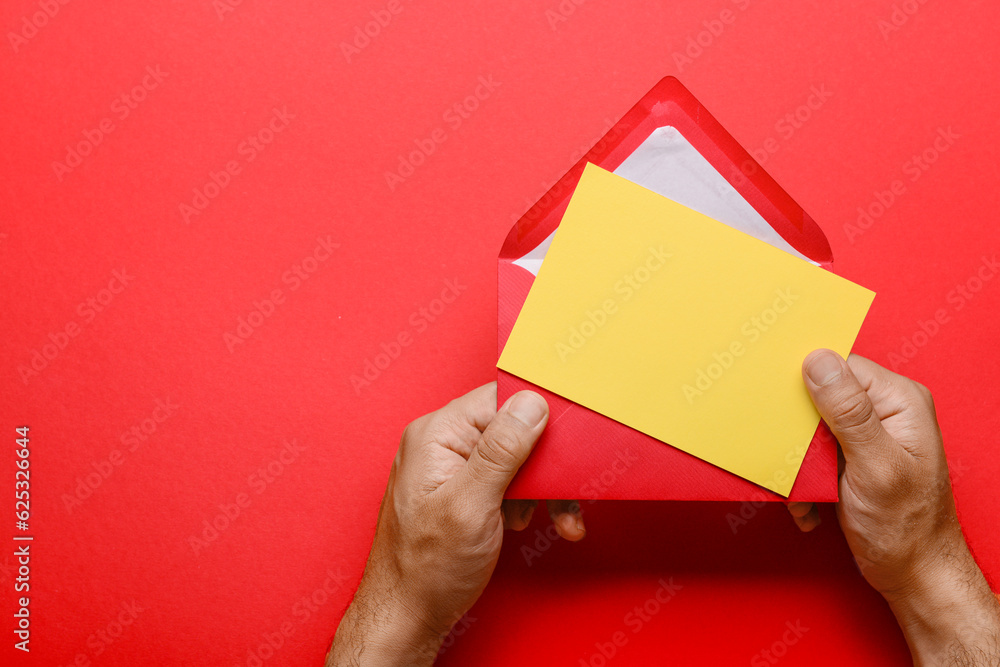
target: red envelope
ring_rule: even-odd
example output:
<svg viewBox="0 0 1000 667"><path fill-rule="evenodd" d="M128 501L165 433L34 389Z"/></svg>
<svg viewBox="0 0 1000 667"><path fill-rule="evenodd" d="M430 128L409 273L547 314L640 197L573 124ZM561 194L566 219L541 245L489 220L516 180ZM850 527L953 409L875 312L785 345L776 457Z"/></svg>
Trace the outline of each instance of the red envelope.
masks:
<svg viewBox="0 0 1000 667"><path fill-rule="evenodd" d="M586 162L594 163L697 210L832 270L832 251L821 229L677 80L669 76L660 81L625 116L512 227L500 252L498 266L498 357L503 348L527 296L551 235L559 225ZM508 488L506 498L780 501L785 499L749 481L524 380L498 369L498 405L521 389L531 389L543 395L551 408L548 426L534 452ZM820 422L788 499L795 501L837 501L837 444L825 425Z"/></svg>

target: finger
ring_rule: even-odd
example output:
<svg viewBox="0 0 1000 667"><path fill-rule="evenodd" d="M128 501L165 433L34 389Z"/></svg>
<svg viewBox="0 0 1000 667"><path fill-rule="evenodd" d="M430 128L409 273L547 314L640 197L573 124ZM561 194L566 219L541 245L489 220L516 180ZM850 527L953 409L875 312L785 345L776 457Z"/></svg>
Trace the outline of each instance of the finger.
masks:
<svg viewBox="0 0 1000 667"><path fill-rule="evenodd" d="M889 434L895 434L891 425L898 424L906 426L905 431L930 431L935 432L939 430L932 396L929 390L918 382L893 372L868 359L852 354L847 359L848 365L870 397L876 412ZM896 442L913 455L929 455L938 453L935 447L927 448L935 440L923 438L912 439L895 437Z"/></svg>
<svg viewBox="0 0 1000 667"><path fill-rule="evenodd" d="M810 502L788 502L787 508L791 515L796 518L800 518L806 515L812 508L814 504Z"/></svg>
<svg viewBox="0 0 1000 667"><path fill-rule="evenodd" d="M867 358L851 353L847 359L847 363L865 390L881 395L885 393L894 386L902 384L915 384L913 380L890 370Z"/></svg>
<svg viewBox="0 0 1000 667"><path fill-rule="evenodd" d="M502 407L483 432L461 473L458 483L478 487L484 492L500 499L512 479L529 454L544 429L549 413L547 404L541 396L531 391L521 391L511 397Z"/></svg>
<svg viewBox="0 0 1000 667"><path fill-rule="evenodd" d="M529 525L535 508L539 504L537 500L515 499L511 500L504 500L501 507L504 525L504 528L520 531Z"/></svg>
<svg viewBox="0 0 1000 667"><path fill-rule="evenodd" d="M821 519L818 512L818 508L815 503L809 502L791 502L787 504L788 510L798 528L803 532L809 532L821 523Z"/></svg>
<svg viewBox="0 0 1000 667"><path fill-rule="evenodd" d="M497 390L497 382L492 382L475 389L462 396L454 399L441 410L455 416L460 420L472 424L481 432L485 430L496 414Z"/></svg>
<svg viewBox="0 0 1000 667"><path fill-rule="evenodd" d="M797 516L793 515L793 519L801 532L810 532L820 525L822 521L818 510L818 506L813 503L803 503L811 506L806 513L801 516Z"/></svg>
<svg viewBox="0 0 1000 667"><path fill-rule="evenodd" d="M559 535L568 541L578 541L586 535L586 531L579 502L567 500L547 500L547 506L550 516Z"/></svg>
<svg viewBox="0 0 1000 667"><path fill-rule="evenodd" d="M817 409L841 445L846 461L849 466L855 461L862 464L873 463L895 455L895 444L885 430L869 396L845 360L833 351L822 349L810 353L803 362L803 375L806 387Z"/></svg>
<svg viewBox="0 0 1000 667"><path fill-rule="evenodd" d="M425 446L430 443L449 449L467 460L482 433L496 413L496 383L492 382L477 388L453 400L438 410L415 420L406 430L414 437L409 437L404 433L403 444Z"/></svg>

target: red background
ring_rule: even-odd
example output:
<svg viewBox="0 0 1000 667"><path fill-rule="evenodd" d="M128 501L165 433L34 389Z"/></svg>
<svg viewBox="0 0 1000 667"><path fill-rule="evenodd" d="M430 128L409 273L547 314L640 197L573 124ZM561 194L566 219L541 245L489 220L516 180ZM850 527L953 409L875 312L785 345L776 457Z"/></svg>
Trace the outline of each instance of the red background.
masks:
<svg viewBox="0 0 1000 667"><path fill-rule="evenodd" d="M0 9L0 106L5 148L0 195L0 274L3 280L2 428L13 450L16 425L32 427L32 651L28 659L12 649L13 541L0 556L5 656L31 664L169 664L240 665L285 623L294 631L265 665L318 664L361 573L391 457L406 422L495 377L496 255L510 224L663 75L676 74L748 150L765 148L765 167L825 229L841 274L879 292L856 349L882 363L906 351L913 358L897 368L934 389L963 524L987 577L1000 570L1000 539L995 533L999 357L994 351L1000 280L987 281L971 299L948 299L996 250L997 162L996 3L903 3L896 31L879 29L894 13L893 2L693 2L639 5L550 3L406 3L349 62L342 49L387 3L241 3L220 19L213 2L68 4L15 48L9 35L40 10L37 1L13 0ZM595 648L623 630L628 641L608 664L753 664L796 620L809 629L781 656L781 664L909 664L904 643L886 607L859 576L828 506L819 530L800 536L780 505L763 507L734 533L726 519L738 504L601 502L585 506L589 534L581 544L546 543L541 515L524 534L509 537L494 581L440 664L601 664ZM232 159L241 172L187 225L178 208ZM446 137L405 182L390 190L384 174L439 127ZM285 300L231 353L223 337L277 288ZM843 228L898 179L906 188L863 235L850 239ZM350 379L403 331L413 339L370 385L355 391ZM52 166L107 117L115 128L61 181ZM276 106L295 117L251 163L238 151L241 142L267 125ZM661 576L684 587L636 633L624 616L654 596ZM340 247L296 290L281 279L328 235ZM241 493L250 504L197 555L189 540ZM157 65L169 75L122 120L111 105ZM960 137L914 182L904 166L949 126ZM446 123L444 112L475 92L480 75L500 84L457 128ZM131 452L120 438L168 399L180 406ZM833 95L789 136L775 124L808 100L812 86L826 86ZM20 370L71 322L81 330L27 383ZM135 277L90 323L78 304L102 298L114 269ZM118 466L69 512L65 499L117 450ZM417 325L448 279L468 287L421 331ZM275 460L288 439L305 448L262 487L254 472ZM903 345L940 309L948 321L912 351ZM307 618L296 605L323 588L329 570L336 576ZM120 634L115 619L130 601L142 608ZM689 63L675 59L700 35L704 45ZM537 542L546 549L528 565L520 547ZM14 453L8 450L2 484L13 488ZM732 23L713 24L726 8ZM120 635L103 644L99 630Z"/></svg>

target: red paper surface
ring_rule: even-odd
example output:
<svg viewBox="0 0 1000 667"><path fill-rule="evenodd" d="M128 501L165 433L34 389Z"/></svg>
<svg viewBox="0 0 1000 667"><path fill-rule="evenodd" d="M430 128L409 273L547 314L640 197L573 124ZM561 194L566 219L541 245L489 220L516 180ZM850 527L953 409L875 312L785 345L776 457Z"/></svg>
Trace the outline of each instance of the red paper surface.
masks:
<svg viewBox="0 0 1000 667"><path fill-rule="evenodd" d="M826 425L820 423L787 499L714 465L498 368L498 406L519 390L530 389L539 392L550 404L550 421L530 460L523 466L505 494L510 498L562 498L642 500L837 501L837 445ZM832 253L822 230L710 114L675 77L666 77L641 98L511 229L500 252L498 264L498 355L503 351L535 277L515 263L557 229L587 162L614 171L657 127L674 126L791 246L832 271ZM606 233L615 234L614 225L609 225Z"/></svg>
<svg viewBox="0 0 1000 667"><path fill-rule="evenodd" d="M95 665L318 665L364 566L389 466L405 423L496 377L496 254L513 223L663 75L676 74L726 128L816 220L830 241L839 273L879 292L856 350L913 377L934 389L963 526L988 578L1000 572L994 434L1000 426L996 334L1000 281L973 282L998 242L996 51L997 6L986 3L925 3L911 16L887 2L849 2L820 7L794 2L583 3L426 4L406 2L362 49L343 51L387 4L237 4L220 18L213 2L66 4L15 52L8 36L41 10L39 0L12 0L1 8L0 103L5 149L0 186L0 302L5 340L0 349L0 432L8 436L0 493L7 499L0 570L4 664L71 665L81 656ZM809 629L782 656L780 665L908 665L910 659L890 611L858 574L828 505L819 530L801 536L780 504L613 502L584 503L589 535L578 545L550 539L543 511L523 534L508 535L494 580L440 660L441 665L590 665L619 631L626 640L609 665L751 664L781 641L789 622ZM24 423L32 436L32 654L14 652L14 428ZM60 182L51 165L107 117L115 129ZM188 225L178 210L232 161L241 171ZM26 385L17 371L72 321L81 331ZM188 542L242 493L251 503L198 555ZM285 298L231 354L224 338L277 288ZM239 147L285 108L295 116L251 162ZM70 514L63 500L118 449L123 459ZM159 65L168 74L123 120L115 103ZM670 578L684 587L637 628L625 620ZM340 246L294 289L282 276L307 262L327 236ZM385 178L433 135L444 140L392 190ZM157 400L180 406L133 450L121 438L159 416ZM88 321L86 311L123 267L134 280ZM286 439L305 447L274 476ZM851 232L861 207L876 213L861 235ZM379 363L373 382L356 390L350 379ZM918 160L949 127L959 138ZM833 94L809 110L814 86Z"/></svg>

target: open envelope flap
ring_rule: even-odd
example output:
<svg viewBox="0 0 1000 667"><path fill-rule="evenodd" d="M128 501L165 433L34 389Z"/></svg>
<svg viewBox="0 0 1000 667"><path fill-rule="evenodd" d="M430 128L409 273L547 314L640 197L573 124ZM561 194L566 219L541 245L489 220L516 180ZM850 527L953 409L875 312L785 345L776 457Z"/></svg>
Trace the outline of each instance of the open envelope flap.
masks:
<svg viewBox="0 0 1000 667"><path fill-rule="evenodd" d="M500 260L514 261L536 248L555 231L586 164L591 162L609 171L615 171L660 128L674 128L792 248L820 265L830 265L833 259L831 249L821 229L765 171L760 165L715 119L675 77L665 77L651 90L518 220L508 235L501 250ZM657 191L656 187L643 183L645 187Z"/></svg>
<svg viewBox="0 0 1000 667"><path fill-rule="evenodd" d="M711 216L828 269L832 268L832 252L820 228L675 78L667 76L648 93L512 227L500 253L498 271L498 355L502 351L527 296L538 268L586 164L591 162ZM523 389L532 389L544 395L552 411L548 428L536 451L509 488L507 497L621 498L715 500L783 500L780 496L703 461L498 369L498 402ZM836 501L836 444L824 425L820 425L788 499L793 500ZM587 483L595 470L620 469L622 452L634 453L643 459L612 488ZM675 181L688 166L701 173L700 182L669 185L675 190L661 190L655 181L642 182L652 170ZM602 441L572 453L563 445L568 441L579 442L584 437ZM651 165L664 158L683 163L672 172ZM683 199L700 188L713 194L692 202Z"/></svg>

